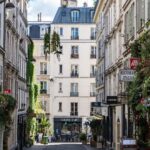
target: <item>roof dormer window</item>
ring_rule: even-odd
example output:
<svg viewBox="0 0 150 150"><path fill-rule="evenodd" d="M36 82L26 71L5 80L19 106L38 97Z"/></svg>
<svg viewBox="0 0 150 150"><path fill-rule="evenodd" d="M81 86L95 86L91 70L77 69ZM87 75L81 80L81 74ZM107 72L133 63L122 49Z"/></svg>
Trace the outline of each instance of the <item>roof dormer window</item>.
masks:
<svg viewBox="0 0 150 150"><path fill-rule="evenodd" d="M79 22L80 14L79 10L74 10L72 11L71 12L71 18L72 22Z"/></svg>

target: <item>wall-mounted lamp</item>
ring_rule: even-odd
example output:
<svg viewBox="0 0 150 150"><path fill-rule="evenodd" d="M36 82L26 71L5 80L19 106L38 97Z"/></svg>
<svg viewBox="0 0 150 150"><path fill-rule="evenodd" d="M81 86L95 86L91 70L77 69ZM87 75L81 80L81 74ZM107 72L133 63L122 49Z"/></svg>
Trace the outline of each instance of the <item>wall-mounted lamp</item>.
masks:
<svg viewBox="0 0 150 150"><path fill-rule="evenodd" d="M11 2L10 1L10 0L6 3L5 8L7 9L11 9L15 8L15 5Z"/></svg>
<svg viewBox="0 0 150 150"><path fill-rule="evenodd" d="M7 9L11 9L15 8L15 5L11 2L10 1L10 0L6 3L5 8ZM6 0L0 0L0 4L6 2Z"/></svg>

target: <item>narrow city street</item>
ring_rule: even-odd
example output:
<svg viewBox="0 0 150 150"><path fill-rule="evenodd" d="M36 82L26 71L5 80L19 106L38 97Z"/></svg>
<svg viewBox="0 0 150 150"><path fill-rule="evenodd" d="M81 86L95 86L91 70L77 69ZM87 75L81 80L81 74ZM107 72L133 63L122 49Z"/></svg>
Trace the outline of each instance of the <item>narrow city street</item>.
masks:
<svg viewBox="0 0 150 150"><path fill-rule="evenodd" d="M93 148L88 145L84 145L80 143L51 143L47 145L37 144L36 144L30 148L25 148L22 150L98 150L95 148Z"/></svg>

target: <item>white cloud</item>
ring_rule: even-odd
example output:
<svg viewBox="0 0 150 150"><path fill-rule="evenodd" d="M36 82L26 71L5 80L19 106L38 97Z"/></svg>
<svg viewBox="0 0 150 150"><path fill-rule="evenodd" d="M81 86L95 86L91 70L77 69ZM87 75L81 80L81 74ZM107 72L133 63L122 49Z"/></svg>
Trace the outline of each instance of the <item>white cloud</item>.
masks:
<svg viewBox="0 0 150 150"><path fill-rule="evenodd" d="M60 0L30 0L28 6L28 20L31 21L37 21L37 17L38 13L40 13L41 11L42 15L42 21L52 21L55 14L57 10L60 5ZM84 2L87 2L88 4L88 6L93 6L93 0L78 0L78 6L82 6Z"/></svg>

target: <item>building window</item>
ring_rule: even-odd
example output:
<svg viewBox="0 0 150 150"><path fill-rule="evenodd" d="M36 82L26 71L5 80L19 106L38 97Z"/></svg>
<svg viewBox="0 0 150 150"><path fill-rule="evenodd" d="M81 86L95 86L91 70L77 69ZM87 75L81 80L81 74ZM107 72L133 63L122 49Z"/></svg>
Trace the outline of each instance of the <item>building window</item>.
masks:
<svg viewBox="0 0 150 150"><path fill-rule="evenodd" d="M60 35L63 36L63 28L61 26L60 31Z"/></svg>
<svg viewBox="0 0 150 150"><path fill-rule="evenodd" d="M78 46L72 46L71 49L71 58L79 58L78 51Z"/></svg>
<svg viewBox="0 0 150 150"><path fill-rule="evenodd" d="M78 65L71 65L71 77L78 77L79 76L78 69Z"/></svg>
<svg viewBox="0 0 150 150"><path fill-rule="evenodd" d="M62 74L63 73L63 69L62 65L59 65L59 74Z"/></svg>
<svg viewBox="0 0 150 150"><path fill-rule="evenodd" d="M90 58L96 58L96 47L95 46L91 46L91 53Z"/></svg>
<svg viewBox="0 0 150 150"><path fill-rule="evenodd" d="M62 83L60 81L59 86L59 93L62 93Z"/></svg>
<svg viewBox="0 0 150 150"><path fill-rule="evenodd" d="M91 40L95 40L96 38L96 28L91 28Z"/></svg>
<svg viewBox="0 0 150 150"><path fill-rule="evenodd" d="M72 11L71 12L71 18L72 22L79 22L80 14L79 10L74 10Z"/></svg>
<svg viewBox="0 0 150 150"><path fill-rule="evenodd" d="M78 28L71 28L71 38L72 40L76 40L79 39L79 32Z"/></svg>
<svg viewBox="0 0 150 150"><path fill-rule="evenodd" d="M71 83L71 89L70 96L78 96L78 83Z"/></svg>
<svg viewBox="0 0 150 150"><path fill-rule="evenodd" d="M40 94L47 94L47 82L45 81L41 81L40 84Z"/></svg>
<svg viewBox="0 0 150 150"><path fill-rule="evenodd" d="M90 96L95 97L96 95L96 84L95 83L91 83L90 86Z"/></svg>
<svg viewBox="0 0 150 150"><path fill-rule="evenodd" d="M126 11L125 18L125 41L127 42L129 39L130 38L133 36L134 36L134 2L129 9L127 13ZM138 25L138 20L137 22L137 26L138 26L137 30L138 30L142 27L139 23Z"/></svg>
<svg viewBox="0 0 150 150"><path fill-rule="evenodd" d="M70 116L78 116L78 103L71 103L71 109Z"/></svg>
<svg viewBox="0 0 150 150"><path fill-rule="evenodd" d="M46 76L47 72L47 63L45 62L41 62L40 65L40 74L45 74Z"/></svg>
<svg viewBox="0 0 150 150"><path fill-rule="evenodd" d="M136 20L136 26L138 32L144 25L145 23L145 0L137 0L136 3L136 17L137 15ZM135 22L133 20L134 16L131 21L131 22Z"/></svg>
<svg viewBox="0 0 150 150"><path fill-rule="evenodd" d="M90 68L90 77L95 77L96 75L96 66L95 65L91 65Z"/></svg>
<svg viewBox="0 0 150 150"><path fill-rule="evenodd" d="M59 107L58 111L61 112L62 112L62 102L59 102Z"/></svg>

